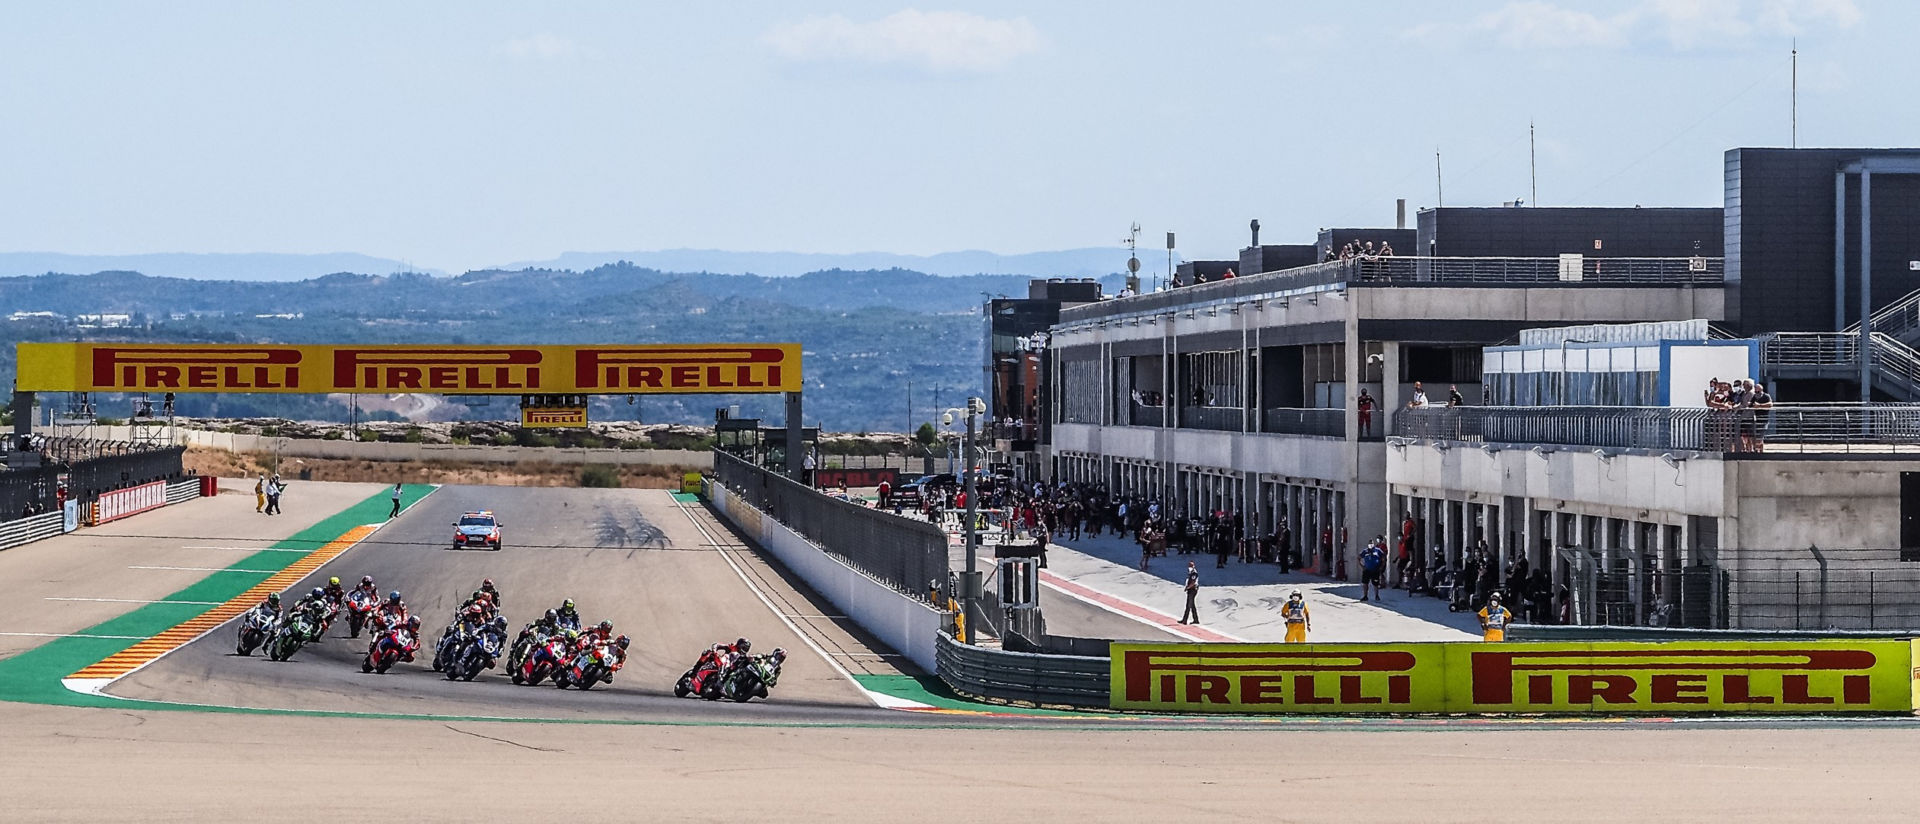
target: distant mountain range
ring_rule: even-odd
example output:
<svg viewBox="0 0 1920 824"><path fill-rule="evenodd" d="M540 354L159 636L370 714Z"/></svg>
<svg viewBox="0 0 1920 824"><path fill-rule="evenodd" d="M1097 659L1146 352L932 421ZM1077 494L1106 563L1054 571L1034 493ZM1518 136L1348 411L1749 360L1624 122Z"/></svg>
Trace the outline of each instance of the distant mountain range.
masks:
<svg viewBox="0 0 1920 824"><path fill-rule="evenodd" d="M297 281L342 272L383 275L406 271L443 276L444 271L411 267L402 262L353 253L307 254L249 253L222 254L168 253L121 255L82 255L36 252L0 252L0 278L49 274L89 274L106 271L140 272L150 276L204 280L279 282Z"/></svg>
<svg viewBox="0 0 1920 824"><path fill-rule="evenodd" d="M1127 257L1124 249L1103 247L1004 255L983 251L962 251L923 256L875 252L839 254L678 249L655 251L599 252L569 252L550 260L517 262L475 271L532 269L583 272L620 262L655 271L791 277L828 270L857 271L909 270L937 276L998 275L1050 277L1102 277L1124 271ZM338 273L386 275L408 271L444 277L449 272L409 265L405 262L352 253L322 254L241 253L237 254L166 253L127 255L82 255L34 252L0 253L0 277L128 271L155 277L264 282L292 282Z"/></svg>

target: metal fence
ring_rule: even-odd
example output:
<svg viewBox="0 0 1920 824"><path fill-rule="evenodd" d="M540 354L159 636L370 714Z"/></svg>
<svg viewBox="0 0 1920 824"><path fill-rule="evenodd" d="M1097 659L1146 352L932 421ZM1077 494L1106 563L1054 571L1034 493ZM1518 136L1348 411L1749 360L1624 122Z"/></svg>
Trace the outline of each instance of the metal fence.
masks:
<svg viewBox="0 0 1920 824"><path fill-rule="evenodd" d="M49 439L43 444L55 448L42 452L41 466L0 470L0 520L19 517L30 507L43 511L57 510L60 479L65 476L68 497L86 504L105 492L157 481L176 482L185 477L182 459L184 447L173 446L133 450L118 442L84 442L73 439Z"/></svg>
<svg viewBox="0 0 1920 824"><path fill-rule="evenodd" d="M1106 657L1089 657L1018 652L958 643L946 632L938 637L936 649L937 675L953 689L965 696L1004 702L1038 705L1104 708L1109 704L1110 659Z"/></svg>
<svg viewBox="0 0 1920 824"><path fill-rule="evenodd" d="M858 504L830 497L799 483L717 450L714 454L716 478L747 503L779 521L853 567L917 599L926 600L932 587L948 578L948 540L945 533L933 524L895 516Z"/></svg>
<svg viewBox="0 0 1920 824"><path fill-rule="evenodd" d="M1271 433L1345 437L1345 410L1334 408L1268 408L1263 411L1262 432Z"/></svg>
<svg viewBox="0 0 1920 824"><path fill-rule="evenodd" d="M1238 407L1181 406L1178 411L1179 427L1185 429L1238 432L1242 430L1244 425L1244 411Z"/></svg>
<svg viewBox="0 0 1920 824"><path fill-rule="evenodd" d="M1401 411L1393 416L1393 435L1406 438L1477 443L1561 445L1598 448L1723 452L1882 454L1920 451L1920 404L1794 404L1753 411L1650 407L1543 406L1533 407L1459 407Z"/></svg>

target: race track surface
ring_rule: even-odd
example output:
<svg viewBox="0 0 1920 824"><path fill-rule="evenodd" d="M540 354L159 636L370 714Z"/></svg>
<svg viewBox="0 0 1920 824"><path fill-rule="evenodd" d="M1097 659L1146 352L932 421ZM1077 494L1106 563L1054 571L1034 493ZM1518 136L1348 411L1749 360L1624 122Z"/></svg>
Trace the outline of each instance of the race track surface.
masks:
<svg viewBox="0 0 1920 824"><path fill-rule="evenodd" d="M584 720L685 720L722 719L846 720L881 714L861 689L803 643L765 606L666 491L608 490L444 486L302 583L288 597L338 576L349 588L364 575L373 575L382 592L398 588L422 623L429 645L483 578L491 577L500 589L512 632L566 598L573 598L588 625L606 618L634 640L628 664L612 683L585 692L513 685L501 669L486 671L473 682L450 682L428 668L431 650L383 675L359 671L367 639L349 639L342 619L322 642L307 646L287 663L233 654L234 625L225 626L112 685L108 694L128 698L260 708ZM673 698L670 688L706 645L748 636L758 652L782 646L790 653L772 700L743 706ZM492 509L503 525L504 550L451 550L451 524L464 510Z"/></svg>

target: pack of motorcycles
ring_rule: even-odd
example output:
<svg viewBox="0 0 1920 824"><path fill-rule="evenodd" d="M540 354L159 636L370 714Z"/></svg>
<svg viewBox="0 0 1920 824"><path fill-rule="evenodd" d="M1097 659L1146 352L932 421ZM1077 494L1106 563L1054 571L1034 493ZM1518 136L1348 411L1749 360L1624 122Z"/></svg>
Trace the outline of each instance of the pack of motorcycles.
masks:
<svg viewBox="0 0 1920 824"><path fill-rule="evenodd" d="M456 619L435 646L432 668L450 680L470 680L499 663L505 650L505 668L513 683L533 686L549 680L557 687L587 690L597 683L609 683L624 661L624 652L605 642L579 645L568 636L579 630L577 618L561 621L551 633L531 625L509 646L503 617L473 628ZM258 648L274 661L287 661L306 644L320 639L342 612L346 613L350 637L358 638L363 630L370 630L372 639L362 665L362 671L384 673L419 649L416 619L409 624L390 621L378 607L378 598L356 588L338 601L329 596L324 618L297 608L282 616L262 603L240 617L236 653L248 657ZM718 644L703 651L695 664L676 681L675 696L743 702L766 697L777 683L785 655L783 649L756 656L733 645Z"/></svg>

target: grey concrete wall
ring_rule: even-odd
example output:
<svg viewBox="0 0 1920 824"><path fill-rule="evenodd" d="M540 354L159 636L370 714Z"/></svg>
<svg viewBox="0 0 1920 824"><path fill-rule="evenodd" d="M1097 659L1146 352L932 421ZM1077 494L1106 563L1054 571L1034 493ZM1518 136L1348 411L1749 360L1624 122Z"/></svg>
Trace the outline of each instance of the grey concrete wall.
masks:
<svg viewBox="0 0 1920 824"><path fill-rule="evenodd" d="M1722 527L1723 545L1764 548L1803 549L1813 544L1826 548L1866 548L1896 550L1900 547L1900 472L1920 470L1920 462L1890 461L1822 461L1741 461L1728 463L1735 503Z"/></svg>
<svg viewBox="0 0 1920 824"><path fill-rule="evenodd" d="M1677 468L1652 455L1619 454L1606 461L1587 450L1563 447L1542 456L1525 449L1507 449L1492 454L1470 446L1456 446L1443 452L1423 443L1386 449L1386 480L1397 493L1458 500L1473 492L1482 496L1531 498L1570 504L1567 509L1585 514L1661 522L1650 514L1663 511L1674 516L1724 517L1727 486L1726 462L1706 455L1681 462Z"/></svg>

